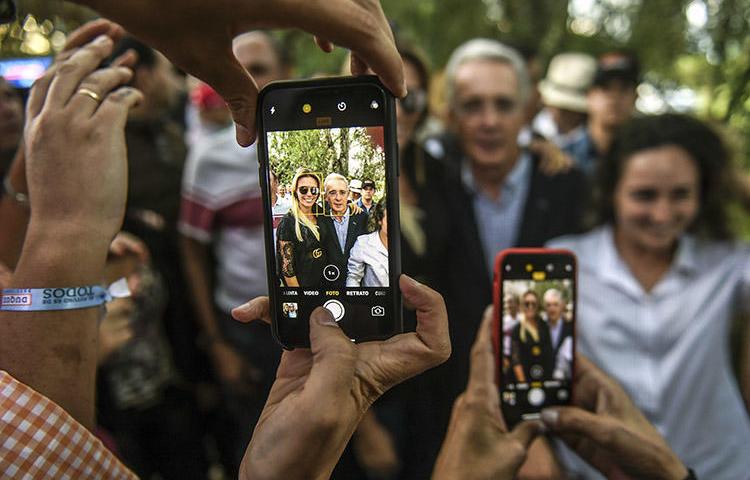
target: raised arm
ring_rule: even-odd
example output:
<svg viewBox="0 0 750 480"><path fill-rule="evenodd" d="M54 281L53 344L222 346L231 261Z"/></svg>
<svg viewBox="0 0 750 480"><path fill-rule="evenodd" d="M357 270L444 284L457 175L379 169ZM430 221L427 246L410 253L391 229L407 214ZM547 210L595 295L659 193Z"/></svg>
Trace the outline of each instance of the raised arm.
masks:
<svg viewBox="0 0 750 480"><path fill-rule="evenodd" d="M101 21L87 26L72 35L63 57L34 85L28 101L25 135L26 153L26 173L32 209L23 250L9 287L27 289L84 287L99 284L110 243L120 228L124 211L127 175L124 128L129 108L141 99L140 93L130 88L117 88L131 78L131 69L119 66L96 71L98 65L111 53L113 39L104 35L89 43L91 38L117 29L107 22ZM97 323L101 310L96 307L72 310L0 312L0 328L3 332L3 340L0 344L0 365L18 379L55 401L86 426L93 426ZM84 88L95 93L96 98L84 92Z"/></svg>
<svg viewBox="0 0 750 480"><path fill-rule="evenodd" d="M394 45L392 33L378 0L329 0L325 1L293 0L222 0L208 2L204 0L184 0L177 2L166 2L154 0L77 0L77 2L92 7L104 16L122 24L126 29L167 56L175 65L211 85L226 101L230 108L237 127L237 140L243 147L254 141L256 99L258 90L254 80L232 55L232 38L254 28L297 28L316 35L319 46L325 51L331 51L334 43L352 49L352 71L356 76L371 68L395 95L404 96L406 92L401 61Z"/></svg>

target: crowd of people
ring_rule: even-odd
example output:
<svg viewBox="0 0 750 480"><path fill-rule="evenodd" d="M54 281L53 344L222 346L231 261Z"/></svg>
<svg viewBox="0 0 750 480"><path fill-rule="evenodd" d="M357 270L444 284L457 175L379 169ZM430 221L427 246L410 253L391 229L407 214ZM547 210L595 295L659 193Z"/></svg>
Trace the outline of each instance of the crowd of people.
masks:
<svg viewBox="0 0 750 480"><path fill-rule="evenodd" d="M418 47L396 40L377 0L272 3L232 0L213 6L197 0L158 5L162 16L149 15L157 2L80 1L105 16L74 31L51 67L24 96L0 79L0 173L4 180L0 208L0 326L0 476L40 478L377 478L388 479L587 478L742 479L750 473L750 336L738 345L739 370L733 370L728 347L734 321L747 328L750 311L750 248L733 229L733 214L747 204L749 183L716 128L684 114L640 115L634 110L641 70L634 54L614 51L596 58L572 51L553 56L544 78L533 78L532 57L494 39L472 39L457 47L444 68L443 113L429 111L431 73ZM270 334L262 200L258 177L254 113L258 88L291 76L293 61L272 34L260 28L303 28L328 52L336 43L352 50L351 73L372 70L397 97L402 276L399 280L407 332L386 341L352 344L326 310L318 307L309 318L311 348L282 352ZM298 169L288 185L276 179L272 191L278 281L283 285L319 287L326 264L339 265L341 287L388 286L387 195L373 181ZM523 289L505 297L502 349L509 362L497 364L491 338L494 258L504 248L546 246L572 250L578 258L577 305L563 288ZM571 406L543 409L540 420L523 422L509 431L501 414L496 369L505 381L527 382L524 356L539 351L551 378L573 379ZM50 288L61 292L58 304L35 300Z"/></svg>

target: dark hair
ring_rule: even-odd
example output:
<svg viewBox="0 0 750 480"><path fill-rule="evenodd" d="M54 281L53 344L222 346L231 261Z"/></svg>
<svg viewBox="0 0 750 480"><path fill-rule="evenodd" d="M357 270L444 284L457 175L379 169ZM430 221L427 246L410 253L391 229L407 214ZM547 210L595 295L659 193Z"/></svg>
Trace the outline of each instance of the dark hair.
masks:
<svg viewBox="0 0 750 480"><path fill-rule="evenodd" d="M376 204L369 213L367 226L369 232L379 231L381 228L381 223L385 215L386 209L386 196L383 196Z"/></svg>
<svg viewBox="0 0 750 480"><path fill-rule="evenodd" d="M630 121L619 130L608 153L599 164L595 200L594 224L615 223L614 194L628 160L640 151L671 145L679 147L686 151L697 167L700 185L700 206L698 214L688 231L710 239L731 239L735 235L730 226L729 208L738 197L735 184L731 177L732 167L729 151L718 134L704 123L690 116L679 114L664 114L637 118Z"/></svg>
<svg viewBox="0 0 750 480"><path fill-rule="evenodd" d="M134 37L130 36L125 36L116 44L110 57L112 61L129 50L134 50L138 57L134 68L145 67L150 69L153 68L156 63L156 56L154 50L150 47L141 42Z"/></svg>
<svg viewBox="0 0 750 480"><path fill-rule="evenodd" d="M402 39L397 39L396 45L399 53L403 60L410 63L416 69L420 84L426 95L429 99L430 81L430 69L426 57L417 47ZM428 116L428 107L426 103L425 107L421 113L416 125L416 129L420 128Z"/></svg>
<svg viewBox="0 0 750 480"><path fill-rule="evenodd" d="M521 296L521 300L522 300L528 295L533 295L537 301L538 304L540 299L540 298L538 293L534 290L528 289L530 290L526 290Z"/></svg>

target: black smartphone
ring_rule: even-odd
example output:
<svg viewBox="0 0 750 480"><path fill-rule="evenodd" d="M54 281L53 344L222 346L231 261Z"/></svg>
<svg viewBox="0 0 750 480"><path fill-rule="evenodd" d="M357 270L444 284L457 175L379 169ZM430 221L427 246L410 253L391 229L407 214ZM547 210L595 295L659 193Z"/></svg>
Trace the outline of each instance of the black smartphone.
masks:
<svg viewBox="0 0 750 480"><path fill-rule="evenodd" d="M397 148L394 98L374 75L270 83L260 92L258 108L258 152L263 199L267 268L273 332L278 342L287 349L309 346L309 316L319 305L328 309L347 335L356 342L386 339L403 331L398 280L400 273L400 249Z"/></svg>
<svg viewBox="0 0 750 480"><path fill-rule="evenodd" d="M572 393L576 333L576 257L569 250L535 249L507 249L496 255L493 298L494 308L494 320L493 337L496 356L496 370L503 416L510 427L521 421L539 418L541 410L546 407L569 404Z"/></svg>

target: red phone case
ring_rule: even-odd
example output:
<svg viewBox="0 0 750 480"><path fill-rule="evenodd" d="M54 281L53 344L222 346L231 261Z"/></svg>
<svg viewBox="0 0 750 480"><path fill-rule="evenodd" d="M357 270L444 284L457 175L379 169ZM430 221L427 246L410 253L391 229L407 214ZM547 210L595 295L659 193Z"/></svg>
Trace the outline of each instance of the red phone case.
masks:
<svg viewBox="0 0 750 480"><path fill-rule="evenodd" d="M529 255L570 255L574 261L574 265L577 264L575 255L571 251L564 249L530 248L510 248L502 251L496 255L494 268L493 291L493 315L492 336L495 360L496 367L501 364L500 334L501 326L502 299L500 298L502 275L502 265L504 260L507 256L520 254ZM574 269L574 283L576 287L574 290L574 303L576 307L574 310L574 320L577 315L577 265ZM501 368L496 368L495 372L496 384L501 388ZM575 379L575 355L574 353L571 377L571 387ZM575 353L576 337L576 333L573 336L573 347Z"/></svg>

